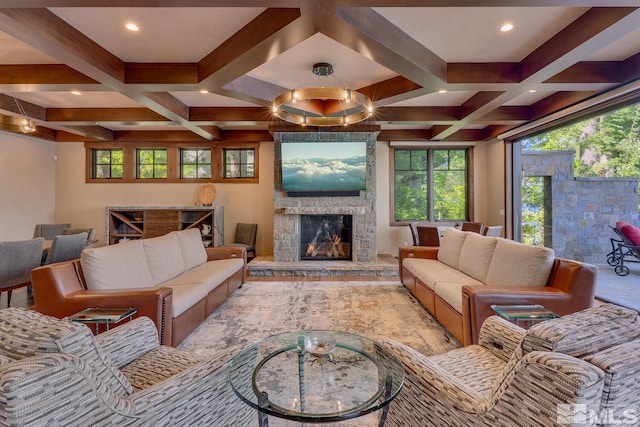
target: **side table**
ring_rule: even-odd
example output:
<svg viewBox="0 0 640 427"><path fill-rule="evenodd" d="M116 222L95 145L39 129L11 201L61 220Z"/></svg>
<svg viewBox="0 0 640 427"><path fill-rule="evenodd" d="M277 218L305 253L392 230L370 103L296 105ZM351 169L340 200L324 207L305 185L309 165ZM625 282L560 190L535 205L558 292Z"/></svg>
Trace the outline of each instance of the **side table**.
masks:
<svg viewBox="0 0 640 427"><path fill-rule="evenodd" d="M536 322L560 317L557 314L547 309L541 305L491 305L491 307L496 314L514 323L519 326L526 326L520 322L524 322L528 328Z"/></svg>
<svg viewBox="0 0 640 427"><path fill-rule="evenodd" d="M133 315L137 312L137 308L104 308L99 307L95 308L88 308L82 311L67 317L71 321L79 322L87 324L94 324L95 328L95 333L99 334L99 325L101 324L105 325L105 330L109 330L111 324L117 324L125 319L132 320Z"/></svg>

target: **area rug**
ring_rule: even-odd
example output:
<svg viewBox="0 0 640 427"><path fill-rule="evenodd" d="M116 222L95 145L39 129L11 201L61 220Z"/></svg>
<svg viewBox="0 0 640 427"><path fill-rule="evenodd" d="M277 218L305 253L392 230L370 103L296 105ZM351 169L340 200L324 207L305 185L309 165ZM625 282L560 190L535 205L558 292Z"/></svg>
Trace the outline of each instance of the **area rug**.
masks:
<svg viewBox="0 0 640 427"><path fill-rule="evenodd" d="M390 338L408 345L426 355L439 353L458 347L457 341L449 336L445 331L408 292L398 281L249 281L229 297L220 307L180 344L180 348L203 354L210 354L248 344L266 336L293 330L337 330L356 334L377 340Z"/></svg>

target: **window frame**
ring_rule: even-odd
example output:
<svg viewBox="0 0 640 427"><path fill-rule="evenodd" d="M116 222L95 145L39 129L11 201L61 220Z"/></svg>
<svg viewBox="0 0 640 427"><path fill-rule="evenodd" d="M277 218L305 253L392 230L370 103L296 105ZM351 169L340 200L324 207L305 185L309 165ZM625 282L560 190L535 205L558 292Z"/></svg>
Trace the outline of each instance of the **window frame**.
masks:
<svg viewBox="0 0 640 427"><path fill-rule="evenodd" d="M93 179L108 180L112 182L117 181L124 179L124 150L121 148L107 148L103 147L92 150L90 158L90 165L91 175ZM98 158L97 155L98 151L110 151L110 161L108 164L104 163L97 163ZM109 177L102 177L98 178L97 170L98 166L109 166ZM123 160L121 164L119 163L113 163L113 151L122 151ZM120 165L122 168L122 176L116 177L113 176L113 165Z"/></svg>
<svg viewBox="0 0 640 427"><path fill-rule="evenodd" d="M474 204L473 203L473 174L473 145L462 145L458 146L399 144L390 146L389 159L389 172L390 176L389 195L389 214L391 226L406 226L411 223L424 224L449 224L464 221L473 221ZM396 150L402 150L427 151L427 201L428 219L424 220L396 220L395 198L395 179L396 175L395 162L395 154ZM465 218L446 220L434 220L434 182L433 151L438 150L464 150L466 154L465 158L466 164L466 197Z"/></svg>
<svg viewBox="0 0 640 427"><path fill-rule="evenodd" d="M209 177L199 177L198 167L201 166L208 165L209 169L209 174L211 178L213 175L212 171L213 165L213 154L212 150L208 147L193 147L189 148L179 148L179 178L188 180L205 179L209 179ZM187 151L196 151L196 156L195 154L196 162L194 163L184 163L184 153ZM187 177L183 176L184 171L183 168L186 165L191 166L195 166L196 173L196 177ZM200 153L208 150L209 154L209 163L202 163L199 161L200 157Z"/></svg>
<svg viewBox="0 0 640 427"><path fill-rule="evenodd" d="M85 183L92 183L191 183L259 183L259 142L234 142L230 141L199 143L175 142L92 142L85 142ZM224 152L225 148L245 148L254 150L254 166L255 178L224 178L223 170L224 162ZM180 178L180 159L181 149L211 149L211 178ZM137 149L167 149L167 178L137 178ZM109 178L95 178L93 156L94 150L106 150L109 149L123 149L123 177L115 179Z"/></svg>

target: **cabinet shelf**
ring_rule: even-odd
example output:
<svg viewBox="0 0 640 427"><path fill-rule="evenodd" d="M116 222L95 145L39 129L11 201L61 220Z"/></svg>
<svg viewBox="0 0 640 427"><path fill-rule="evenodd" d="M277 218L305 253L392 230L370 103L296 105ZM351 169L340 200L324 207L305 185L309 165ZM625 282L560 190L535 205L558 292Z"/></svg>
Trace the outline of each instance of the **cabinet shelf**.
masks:
<svg viewBox="0 0 640 427"><path fill-rule="evenodd" d="M160 236L170 232L194 228L200 231L202 240L212 241L212 246L220 246L224 244L223 235L224 237L223 207L193 208L195 207L106 207L107 232L106 241L110 244L118 243L122 238L133 239L148 238Z"/></svg>

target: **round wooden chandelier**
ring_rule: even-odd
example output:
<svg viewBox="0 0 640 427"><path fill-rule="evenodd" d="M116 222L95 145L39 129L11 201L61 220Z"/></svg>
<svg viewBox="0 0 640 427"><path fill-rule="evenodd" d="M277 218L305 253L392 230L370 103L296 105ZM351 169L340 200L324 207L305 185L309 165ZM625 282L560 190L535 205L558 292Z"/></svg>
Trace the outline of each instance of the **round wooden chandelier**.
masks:
<svg viewBox="0 0 640 427"><path fill-rule="evenodd" d="M373 112L373 103L369 97L350 88L346 87L317 87L299 88L287 91L276 97L273 103L273 114L277 117L288 122L304 126L345 126L363 121L369 118ZM333 75L333 68L331 64L325 63L318 63L313 66L313 75L327 77Z"/></svg>

